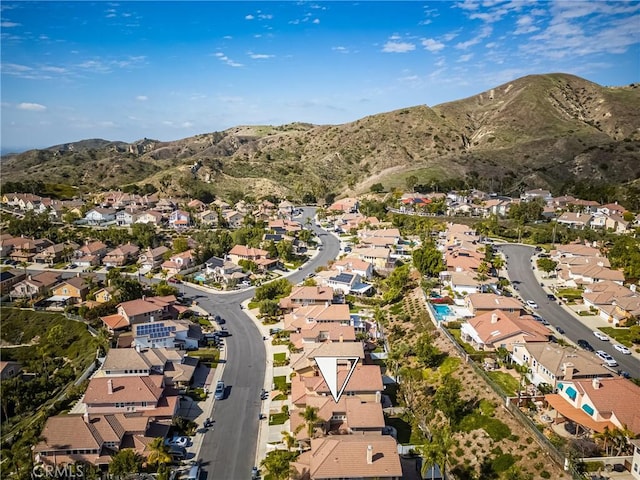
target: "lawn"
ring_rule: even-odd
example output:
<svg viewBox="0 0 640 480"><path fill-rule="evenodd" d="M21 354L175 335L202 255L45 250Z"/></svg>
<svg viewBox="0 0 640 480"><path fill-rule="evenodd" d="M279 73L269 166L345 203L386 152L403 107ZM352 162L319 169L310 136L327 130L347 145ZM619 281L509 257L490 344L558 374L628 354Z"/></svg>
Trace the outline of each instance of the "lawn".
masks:
<svg viewBox="0 0 640 480"><path fill-rule="evenodd" d="M504 372L495 371L493 372L487 372L487 374L503 391L503 392L509 396L515 396L517 393L519 385L519 380L512 375Z"/></svg>
<svg viewBox="0 0 640 480"><path fill-rule="evenodd" d="M455 328L447 327L447 329L456 340L459 345L464 349L466 353L472 355L484 353L476 350L470 345L467 343L462 341L461 336L461 331L459 328Z"/></svg>
<svg viewBox="0 0 640 480"><path fill-rule="evenodd" d="M218 349L214 348L201 348L198 350L189 352L188 356L193 357L199 358L200 362L208 365L213 368L214 368L218 365L220 353Z"/></svg>
<svg viewBox="0 0 640 480"><path fill-rule="evenodd" d="M282 353L274 353L273 356L274 362L282 362L286 361L286 353L284 352L280 352Z"/></svg>
<svg viewBox="0 0 640 480"><path fill-rule="evenodd" d="M269 419L269 425L281 425L285 423L288 418L288 414L280 412L282 413L278 413L270 414Z"/></svg>
<svg viewBox="0 0 640 480"><path fill-rule="evenodd" d="M283 376L276 376L273 378L273 382L275 386L275 389L281 391L279 392L285 393L289 392L291 384L287 382L286 376L282 375Z"/></svg>
<svg viewBox="0 0 640 480"><path fill-rule="evenodd" d="M628 328L602 327L598 330L600 330L607 335L619 343L631 348L633 345L630 339L630 329Z"/></svg>

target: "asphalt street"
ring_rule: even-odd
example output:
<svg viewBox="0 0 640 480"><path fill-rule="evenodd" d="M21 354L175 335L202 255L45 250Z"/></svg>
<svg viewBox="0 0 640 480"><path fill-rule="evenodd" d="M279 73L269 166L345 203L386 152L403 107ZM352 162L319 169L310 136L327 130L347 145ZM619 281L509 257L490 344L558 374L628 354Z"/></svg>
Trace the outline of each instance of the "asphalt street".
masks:
<svg viewBox="0 0 640 480"><path fill-rule="evenodd" d="M629 372L633 377L640 377L640 361L630 355L624 355L613 348L613 342L599 340L593 334L593 329L581 322L578 318L556 302L547 299L547 293L541 286L533 271L533 265L531 258L535 252L533 247L513 244L496 244L496 249L505 253L507 259L506 264L510 281L517 284L519 293L524 301L533 300L538 306L536 313L548 321L552 326L559 326L565 331L564 336L574 343L579 339L585 339L597 350L603 350L610 354L618 362L619 366L612 369L615 371L621 370Z"/></svg>
<svg viewBox="0 0 640 480"><path fill-rule="evenodd" d="M200 307L213 314L218 314L226 320L225 326L231 335L224 340L227 351L227 361L222 378L227 388L226 398L215 402L213 415L214 427L207 432L201 446L200 459L208 479L249 479L256 455L258 431L260 421L258 417L261 410L260 392L263 385L267 361L262 336L249 317L240 307L240 303L253 297L254 288L245 289L232 293L208 293L185 286L184 291L185 295L196 298ZM314 208L304 208L302 216L294 218L305 226L306 218L311 218L311 227L319 236L323 245L318 255L297 271L286 277L294 284L300 282L318 267L326 264L337 257L339 250L339 240L333 235L326 232L315 225L313 217L315 212Z"/></svg>

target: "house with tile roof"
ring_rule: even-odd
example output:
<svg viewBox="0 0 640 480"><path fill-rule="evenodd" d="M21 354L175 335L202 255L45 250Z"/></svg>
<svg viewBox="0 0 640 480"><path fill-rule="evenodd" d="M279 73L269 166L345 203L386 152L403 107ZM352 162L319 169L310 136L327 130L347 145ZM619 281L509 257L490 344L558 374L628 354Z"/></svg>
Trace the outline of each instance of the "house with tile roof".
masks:
<svg viewBox="0 0 640 480"><path fill-rule="evenodd" d="M310 480L348 479L369 480L400 480L402 476L402 469L395 439L386 435L375 436L367 435L341 435L321 438L311 440L311 449L301 454L291 466L301 474L306 474Z"/></svg>
<svg viewBox="0 0 640 480"><path fill-rule="evenodd" d="M71 241L67 243L60 243L46 247L34 256L34 261L38 263L51 265L59 262L63 260L67 260L79 246Z"/></svg>
<svg viewBox="0 0 640 480"><path fill-rule="evenodd" d="M157 321L137 324L133 326L132 330L134 335L133 346L136 348L174 348L184 350L196 350L202 337L202 333L201 326L185 320L161 320Z"/></svg>
<svg viewBox="0 0 640 480"><path fill-rule="evenodd" d="M528 315L520 316L519 312L509 313L497 309L479 315L462 323L461 330L462 340L470 344L477 350L495 350L502 347L512 352L514 344L526 342L548 342L552 331Z"/></svg>
<svg viewBox="0 0 640 480"><path fill-rule="evenodd" d="M165 389L164 379L163 375L150 375L148 376L93 377L90 381L82 400L86 412L90 414L138 413L145 417L170 418L176 414L178 403L177 395L167 395L174 392Z"/></svg>
<svg viewBox="0 0 640 480"><path fill-rule="evenodd" d="M465 307L469 309L473 315L479 315L491 311L498 310L509 313L517 313L524 312L524 306L519 300L514 297L508 297L491 293L471 293L465 299Z"/></svg>
<svg viewBox="0 0 640 480"><path fill-rule="evenodd" d="M137 245L129 243L121 245L107 252L102 261L103 266L120 267L131 263L135 263L138 259L139 253L139 248Z"/></svg>
<svg viewBox="0 0 640 480"><path fill-rule="evenodd" d="M300 307L311 305L325 305L328 303L333 303L334 297L334 293L333 289L325 286L294 286L289 296L282 298L279 302L280 308L287 311L290 311Z"/></svg>
<svg viewBox="0 0 640 480"><path fill-rule="evenodd" d="M148 248L141 253L138 259L138 262L142 268L150 270L160 266L163 263L165 254L171 250L167 247L163 245L154 248Z"/></svg>
<svg viewBox="0 0 640 480"><path fill-rule="evenodd" d="M37 298L44 295L47 295L50 291L61 279L61 274L54 271L47 271L34 275L29 274L25 279L23 272L22 275L23 280L15 284L10 292L10 296L12 299L23 298Z"/></svg>
<svg viewBox="0 0 640 480"><path fill-rule="evenodd" d="M74 261L78 266L87 267L99 265L102 259L107 254L107 246L103 243L99 241L88 242L88 240L85 244L78 248L74 253Z"/></svg>
<svg viewBox="0 0 640 480"><path fill-rule="evenodd" d="M176 304L176 299L173 295L162 297L145 297L121 303L117 307L118 312L116 314L103 317L101 319L107 328L111 331L126 329L132 325L164 319L176 318L181 311L187 308Z"/></svg>
<svg viewBox="0 0 640 480"><path fill-rule="evenodd" d="M316 344L324 342L356 342L356 336L355 328L350 325L343 325L334 322L330 323L318 323L304 326L297 332L291 332L289 340L296 349L302 349L305 344Z"/></svg>
<svg viewBox="0 0 640 480"><path fill-rule="evenodd" d="M388 270L393 268L395 264L395 260L392 259L391 254L391 250L387 248L355 248L352 252L352 256L372 264L376 270Z"/></svg>
<svg viewBox="0 0 640 480"><path fill-rule="evenodd" d="M115 221L116 217L116 210L112 208L107 208L95 207L86 212L84 218L87 224L92 225L100 225L105 224L109 222Z"/></svg>
<svg viewBox="0 0 640 480"><path fill-rule="evenodd" d="M349 325L351 320L348 304L318 304L316 305L309 305L295 309L291 313L284 316L284 329L290 331L295 331L306 325L311 325L317 323L327 323L334 322Z"/></svg>
<svg viewBox="0 0 640 480"><path fill-rule="evenodd" d="M79 303L85 300L87 295L89 292L89 285L78 273L78 276L69 278L56 285L52 289L52 293L54 297L64 298L66 303Z"/></svg>
<svg viewBox="0 0 640 480"><path fill-rule="evenodd" d="M327 211L331 213L338 212L353 213L357 211L359 202L356 198L344 198L336 201L328 207L327 206Z"/></svg>
<svg viewBox="0 0 640 480"><path fill-rule="evenodd" d="M188 250L183 252L172 255L168 260L164 261L161 265L162 270L166 270L168 275L171 276L179 274L181 271L189 269L195 265L195 258L193 250Z"/></svg>
<svg viewBox="0 0 640 480"><path fill-rule="evenodd" d="M589 380L580 380L564 381L558 384L558 393L545 395L545 399L556 412L554 420L557 424L569 419L590 431L601 432L606 428L611 430L615 428L630 430L635 436L640 435L640 411L637 407L640 403L640 387L623 377L597 378Z"/></svg>
<svg viewBox="0 0 640 480"><path fill-rule="evenodd" d="M360 259L354 256L348 256L334 262L333 267L341 273L346 272L350 272L358 274L362 279L370 280L373 276L373 264L369 262Z"/></svg>
<svg viewBox="0 0 640 480"><path fill-rule="evenodd" d="M39 443L34 447L35 462L47 465L66 465L82 463L87 463L96 466L105 466L110 463L113 455L121 449L132 448L140 455L147 456L151 451L148 447L154 437L167 435L169 426L157 424L147 416L132 416L120 413L106 415L60 415L49 417L46 422L41 434Z"/></svg>
<svg viewBox="0 0 640 480"><path fill-rule="evenodd" d="M24 270L20 269L13 268L8 270L0 271L0 295L4 296L10 293L16 284L22 281L26 278L26 274Z"/></svg>
<svg viewBox="0 0 640 480"><path fill-rule="evenodd" d="M525 342L514 344L511 353L511 358L516 364L528 366L530 370L526 377L535 385L548 384L555 388L558 382L596 378L612 377L613 373L602 365L592 353L574 347L564 346L547 342Z"/></svg>

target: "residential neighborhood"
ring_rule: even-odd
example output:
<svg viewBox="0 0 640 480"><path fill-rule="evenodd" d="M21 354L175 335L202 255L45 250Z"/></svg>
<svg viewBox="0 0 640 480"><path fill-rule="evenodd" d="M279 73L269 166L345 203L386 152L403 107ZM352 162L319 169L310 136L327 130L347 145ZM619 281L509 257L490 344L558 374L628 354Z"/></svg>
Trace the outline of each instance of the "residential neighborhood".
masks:
<svg viewBox="0 0 640 480"><path fill-rule="evenodd" d="M420 364L435 372L444 358L457 359L484 371L488 382L516 382L514 391L495 390L499 399L519 410L530 399L536 406L535 417L555 435L571 439L567 425L596 442L602 431L622 430L640 434L637 415L626 407L640 400L640 388L628 378L638 374L617 369L563 334L553 319L542 317L535 301L520 294L532 284L512 277L508 247L467 224L448 221L422 235L397 227L397 218L433 218L428 209L447 205L450 213L481 217L508 215L508 206L538 201L572 207L575 202L532 190L510 203L500 198L500 209L478 192L432 196L406 195L387 209L394 216L380 218L360 212L368 200L342 199L304 221L297 206L286 201L236 205L106 192L95 198L92 208L74 199L74 206L87 212L69 223L76 233L72 239L57 242L2 233L3 297L19 310L61 315L86 324L89 331L108 339L108 347L100 350L81 394L68 411L47 417L31 461L54 465L80 461L107 472L119 453L132 449L146 466L166 447L167 460L181 473L189 461L203 460L208 428L232 391L214 389L224 378L224 363L219 363L236 340L234 328L208 299L227 294L246 299L239 311L260 330L267 355L265 378L260 399L256 469L270 472L278 455L283 455L301 478L411 478L420 470L442 473L453 468L446 460L427 465L426 444L414 444L425 428L442 429L442 412L427 422L411 399L411 382L402 379ZM532 250L532 282L580 322L583 318L628 331L640 312L637 287L596 242L575 241ZM26 212L50 201L19 194L2 196L7 207ZM316 359L336 357L337 396ZM327 234L336 247L326 263L308 267L329 246ZM403 341L402 331L423 315L427 322ZM6 379L29 378L23 365L20 370L7 368ZM614 203L595 210L604 216L621 214ZM616 391L605 406L597 392ZM431 342L429 358L417 344ZM612 235L625 235L617 228L604 227ZM436 394L446 383L444 379L434 384ZM486 202L492 210L487 215L479 208ZM159 221L139 221L144 213ZM412 315L402 313L408 300Z"/></svg>

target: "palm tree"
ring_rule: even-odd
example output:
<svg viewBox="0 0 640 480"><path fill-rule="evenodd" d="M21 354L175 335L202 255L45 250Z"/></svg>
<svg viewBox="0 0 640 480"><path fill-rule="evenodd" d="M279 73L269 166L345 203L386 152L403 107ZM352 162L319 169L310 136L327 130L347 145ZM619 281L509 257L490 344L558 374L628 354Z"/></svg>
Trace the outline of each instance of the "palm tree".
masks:
<svg viewBox="0 0 640 480"><path fill-rule="evenodd" d="M318 415L318 407L307 406L304 411L298 412L300 416L304 419L305 423L299 426L295 433L297 433L306 425L307 428L308 438L312 440L315 428L315 427L318 422L322 420Z"/></svg>
<svg viewBox="0 0 640 480"><path fill-rule="evenodd" d="M148 463L152 465L171 463L172 458L169 452L168 447L164 444L164 440L160 437L155 437L148 446L150 452L147 458Z"/></svg>
<svg viewBox="0 0 640 480"><path fill-rule="evenodd" d="M295 445L296 444L296 440L294 436L288 431L282 431L281 434L282 434L283 442L286 446L287 447L287 451L291 451Z"/></svg>
<svg viewBox="0 0 640 480"><path fill-rule="evenodd" d="M607 445L609 441L613 439L613 435L611 431L608 426L605 426L604 430L601 432L594 434L594 439L599 440L602 442L602 447L606 455L608 456L608 450Z"/></svg>

